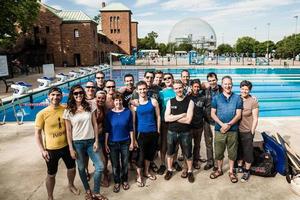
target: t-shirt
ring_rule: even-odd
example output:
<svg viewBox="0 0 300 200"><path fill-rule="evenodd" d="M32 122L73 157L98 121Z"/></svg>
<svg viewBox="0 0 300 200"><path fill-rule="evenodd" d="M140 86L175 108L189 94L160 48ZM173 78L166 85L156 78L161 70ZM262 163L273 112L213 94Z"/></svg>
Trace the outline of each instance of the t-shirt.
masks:
<svg viewBox="0 0 300 200"><path fill-rule="evenodd" d="M251 96L244 100L243 101L243 105L242 118L240 122L239 129L240 132L251 132L253 120L252 110L258 108L258 102Z"/></svg>
<svg viewBox="0 0 300 200"><path fill-rule="evenodd" d="M194 112L193 117L191 123L192 128L200 128L203 126L205 113L205 109L207 104L207 100L205 95L203 93L199 93L199 94L195 96L191 94L189 95L188 95L192 101L193 101L195 105L194 108Z"/></svg>
<svg viewBox="0 0 300 200"><path fill-rule="evenodd" d="M80 112L73 114L68 110L66 109L63 114L63 118L68 120L71 122L72 128L72 136L73 140L83 140L92 139L95 137L94 132L92 121L92 114L96 109L95 107L91 107L91 112L86 111Z"/></svg>
<svg viewBox="0 0 300 200"><path fill-rule="evenodd" d="M126 108L121 112L116 112L112 111L112 110L107 113L105 120L105 126L106 130L109 134L109 141L114 142L116 142L125 141L130 139L130 131L133 131L133 125L132 114L130 110Z"/></svg>
<svg viewBox="0 0 300 200"><path fill-rule="evenodd" d="M42 129L45 135L45 148L49 150L53 150L60 149L68 145L67 141L65 123L64 125L63 115L65 108L64 106L60 105L58 107L54 108L49 106L40 111L36 116L35 125L36 128Z"/></svg>
<svg viewBox="0 0 300 200"><path fill-rule="evenodd" d="M224 123L228 123L235 117L237 108L238 109L243 109L243 104L242 100L240 96L234 93L231 94L229 98L227 98L223 93L219 93L221 94L214 96L212 102L211 107L215 109L216 109L216 114L219 119ZM237 131L238 129L238 122L230 127L229 131ZM215 128L216 131L220 131L221 127L218 123L216 123Z"/></svg>
<svg viewBox="0 0 300 200"><path fill-rule="evenodd" d="M159 100L161 108L161 113L160 111L161 116L161 120L164 121L164 116L166 108L167 103L170 99L175 97L176 95L176 94L173 88L167 88L163 89L163 90L159 92Z"/></svg>
<svg viewBox="0 0 300 200"><path fill-rule="evenodd" d="M125 90L123 93L123 106L126 108L130 107L129 106L130 98L131 100L133 91L131 91Z"/></svg>
<svg viewBox="0 0 300 200"><path fill-rule="evenodd" d="M185 96L185 98L183 100L179 101L175 97L171 99L170 100L171 115L178 115L183 113L187 113L190 101L191 101L189 97L187 96ZM169 130L175 132L189 132L191 127L190 124L181 123L177 121L175 121L169 123Z"/></svg>

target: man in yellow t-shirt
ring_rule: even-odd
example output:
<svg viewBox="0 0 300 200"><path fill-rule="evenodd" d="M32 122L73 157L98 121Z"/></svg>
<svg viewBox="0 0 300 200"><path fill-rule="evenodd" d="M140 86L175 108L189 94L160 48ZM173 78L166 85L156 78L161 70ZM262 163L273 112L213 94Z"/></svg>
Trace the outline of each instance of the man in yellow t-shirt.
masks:
<svg viewBox="0 0 300 200"><path fill-rule="evenodd" d="M57 172L58 164L59 159L62 158L67 168L67 173L69 184L69 190L76 195L79 195L80 191L74 186L74 180L76 172L75 160L73 160L70 154L67 141L65 125L63 117L62 118L65 107L60 104L62 97L62 92L60 88L56 87L52 87L49 91L48 96L50 103L50 105L39 112L36 117L35 124L35 139L44 159L45 159L48 171L46 179L46 185L48 196L48 200L53 200L53 192L55 184L55 176ZM44 139L43 141L42 131L44 134Z"/></svg>

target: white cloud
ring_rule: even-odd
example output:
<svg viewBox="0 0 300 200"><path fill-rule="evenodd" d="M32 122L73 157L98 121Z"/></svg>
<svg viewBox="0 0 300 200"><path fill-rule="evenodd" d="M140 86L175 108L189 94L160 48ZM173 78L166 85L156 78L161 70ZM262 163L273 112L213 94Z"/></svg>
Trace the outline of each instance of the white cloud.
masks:
<svg viewBox="0 0 300 200"><path fill-rule="evenodd" d="M151 16L155 14L154 12L144 12L142 13L138 13L134 15L137 17L142 17Z"/></svg>
<svg viewBox="0 0 300 200"><path fill-rule="evenodd" d="M63 10L63 8L59 5L56 4L52 5L50 3L49 7L50 6L58 10Z"/></svg>
<svg viewBox="0 0 300 200"><path fill-rule="evenodd" d="M169 10L178 10L193 11L208 10L215 9L216 3L214 0L200 0L202 1L196 0L188 0L190 1L182 0L167 0L169 1L160 4L162 8L162 9Z"/></svg>
<svg viewBox="0 0 300 200"><path fill-rule="evenodd" d="M135 7L141 7L152 4L159 2L159 0L136 0Z"/></svg>

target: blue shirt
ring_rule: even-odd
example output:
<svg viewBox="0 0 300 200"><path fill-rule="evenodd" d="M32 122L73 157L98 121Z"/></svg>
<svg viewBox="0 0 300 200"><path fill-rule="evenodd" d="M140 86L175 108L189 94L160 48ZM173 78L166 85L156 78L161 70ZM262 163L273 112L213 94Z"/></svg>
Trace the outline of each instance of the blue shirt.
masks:
<svg viewBox="0 0 300 200"><path fill-rule="evenodd" d="M118 112L110 111L106 114L105 123L105 128L107 133L108 131L109 135L109 141L112 142L116 142L125 141L130 139L130 131L133 131L133 125L132 114L130 110L126 108L121 112Z"/></svg>
<svg viewBox="0 0 300 200"><path fill-rule="evenodd" d="M242 100L240 96L234 93L233 92L229 98L228 98L222 93L220 93L220 94L213 97L211 107L215 109L216 109L216 114L219 119L224 123L228 123L233 119L236 114L236 110L238 109L242 109L243 108L243 104ZM237 131L238 129L238 123L232 125L229 131ZM221 127L218 123L215 123L215 129L216 131L220 131Z"/></svg>
<svg viewBox="0 0 300 200"><path fill-rule="evenodd" d="M139 133L146 133L157 132L156 120L155 115L155 108L152 103L151 98L150 100L149 98L147 103L143 105L141 104L137 107L136 111L137 115L137 129Z"/></svg>
<svg viewBox="0 0 300 200"><path fill-rule="evenodd" d="M163 90L159 92L159 97L161 108L161 113L160 111L161 116L161 120L164 121L164 116L166 108L166 105L168 101L169 100L175 97L176 95L176 94L173 88L167 88L163 89Z"/></svg>

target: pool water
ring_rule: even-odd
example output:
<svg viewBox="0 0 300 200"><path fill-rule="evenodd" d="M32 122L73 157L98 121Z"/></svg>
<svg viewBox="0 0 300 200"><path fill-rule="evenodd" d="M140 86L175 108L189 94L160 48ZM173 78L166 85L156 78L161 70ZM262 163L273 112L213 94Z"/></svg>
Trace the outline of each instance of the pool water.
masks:
<svg viewBox="0 0 300 200"><path fill-rule="evenodd" d="M199 78L202 82L206 80L206 74L210 72L215 72L218 76L220 83L223 76L228 75L232 76L233 80L233 91L239 93L239 83L243 80L248 80L252 82L253 86L251 94L258 99L260 108L260 117L273 117L296 116L300 116L300 69L256 69L252 68L234 69L212 69L204 68L202 69L189 69L191 75L191 79ZM34 121L37 113L46 106L47 100L47 91L45 91L40 93L34 94L30 97L23 98L16 102L15 105L17 116L21 116L21 112L25 113L24 117L24 121ZM128 73L130 73L134 75L136 81L142 79L145 71L145 69L124 69L122 70L113 70L112 79L116 81L117 87L121 87L123 84L123 76ZM76 82L76 81L60 86L64 95L62 103L66 103L69 91L69 87L75 84L83 84L89 80L94 80L95 75L89 76ZM16 119L12 108L8 108L6 111L6 121L16 121ZM175 78L180 78L181 69L166 69L162 72L169 72L173 74Z"/></svg>

